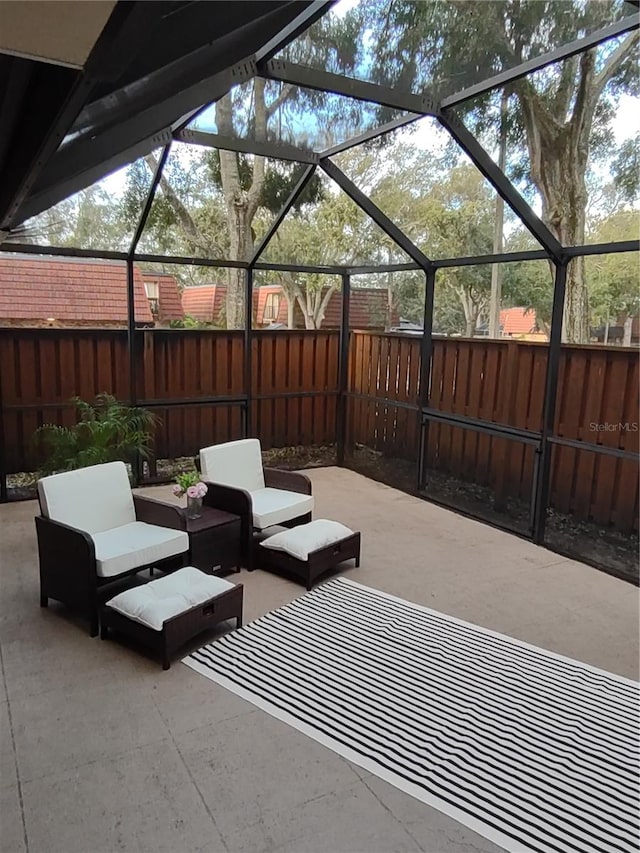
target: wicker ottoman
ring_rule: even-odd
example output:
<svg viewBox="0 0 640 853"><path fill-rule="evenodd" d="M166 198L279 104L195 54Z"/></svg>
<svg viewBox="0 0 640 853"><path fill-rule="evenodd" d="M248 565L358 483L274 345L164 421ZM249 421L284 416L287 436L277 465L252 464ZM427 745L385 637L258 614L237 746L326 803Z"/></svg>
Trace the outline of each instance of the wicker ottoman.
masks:
<svg viewBox="0 0 640 853"><path fill-rule="evenodd" d="M163 669L169 669L171 657L186 643L199 634L226 620L235 618L238 628L242 624L243 586L234 584L224 579L208 575L194 567L188 566L169 575L123 592L106 602L101 611L101 637L106 640L111 629L143 645L162 658Z"/></svg>
<svg viewBox="0 0 640 853"><path fill-rule="evenodd" d="M360 555L361 533L353 531L338 522L322 519L318 519L306 524L283 530L260 541L256 549L256 567L262 569L271 569L289 574L306 582L307 591L311 589L316 579L325 573L335 569L340 563L353 558L357 568L360 564Z"/></svg>

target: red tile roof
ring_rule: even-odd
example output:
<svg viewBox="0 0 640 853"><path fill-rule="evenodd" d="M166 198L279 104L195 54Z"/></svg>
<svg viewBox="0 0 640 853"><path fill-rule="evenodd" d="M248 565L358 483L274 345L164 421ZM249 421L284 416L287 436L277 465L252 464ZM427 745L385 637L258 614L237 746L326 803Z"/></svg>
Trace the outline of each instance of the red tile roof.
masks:
<svg viewBox="0 0 640 853"><path fill-rule="evenodd" d="M74 260L59 258L37 258L29 256L13 255L0 258L0 323L26 321L41 322L50 318L59 323L127 325L127 278L125 265L119 262ZM153 324L153 319L145 293L142 274L138 269L134 269L135 321L141 324Z"/></svg>
<svg viewBox="0 0 640 853"><path fill-rule="evenodd" d="M158 318L160 322L165 322L177 319L181 319L184 315L180 294L177 281L171 274L163 272L147 271L142 271L142 275L144 283L151 282L157 282L159 291L159 311Z"/></svg>
<svg viewBox="0 0 640 853"><path fill-rule="evenodd" d="M500 324L503 336L511 336L532 334L538 331L535 310L521 307L500 310Z"/></svg>
<svg viewBox="0 0 640 853"><path fill-rule="evenodd" d="M184 315L187 315L201 322L215 323L217 325L223 325L226 295L226 286L215 284L188 286L184 288L181 298Z"/></svg>
<svg viewBox="0 0 640 853"><path fill-rule="evenodd" d="M350 328L371 329L375 328L384 329L387 319L387 293L386 289L362 288L352 288L351 293L350 316ZM219 322L226 295L226 285L215 284L186 287L182 294L182 303L185 314L203 322ZM262 285L253 291L255 324L261 327L273 322L286 325L287 321L287 303L280 285ZM323 328L339 328L342 302L341 292L333 292L326 309ZM275 320L265 319L264 315L268 294L282 294L279 305L279 313ZM304 319L297 304L294 313L294 323L296 328L304 328ZM398 313L394 311L391 318L391 325L398 324Z"/></svg>

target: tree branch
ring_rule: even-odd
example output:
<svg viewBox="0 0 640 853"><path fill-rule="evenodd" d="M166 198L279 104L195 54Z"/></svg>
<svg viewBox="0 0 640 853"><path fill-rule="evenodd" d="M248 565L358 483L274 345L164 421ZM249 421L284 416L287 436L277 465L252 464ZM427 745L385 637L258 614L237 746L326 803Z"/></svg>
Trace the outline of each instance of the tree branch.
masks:
<svg viewBox="0 0 640 853"><path fill-rule="evenodd" d="M281 105L287 101L294 91L294 88L292 84L283 84L278 96L266 108L266 115L268 119L278 110Z"/></svg>
<svg viewBox="0 0 640 853"><path fill-rule="evenodd" d="M183 230L188 241L207 252L211 250L211 241L207 240L194 221L190 213L175 192L163 173L160 178L160 185L162 192L177 218ZM157 166L157 161L153 154L149 154L145 156L145 160L154 173Z"/></svg>
<svg viewBox="0 0 640 853"><path fill-rule="evenodd" d="M632 50L636 45L640 37L640 32L636 30L625 39L608 58L600 72L596 75L593 91L596 102L607 84L617 72L625 59L630 55Z"/></svg>

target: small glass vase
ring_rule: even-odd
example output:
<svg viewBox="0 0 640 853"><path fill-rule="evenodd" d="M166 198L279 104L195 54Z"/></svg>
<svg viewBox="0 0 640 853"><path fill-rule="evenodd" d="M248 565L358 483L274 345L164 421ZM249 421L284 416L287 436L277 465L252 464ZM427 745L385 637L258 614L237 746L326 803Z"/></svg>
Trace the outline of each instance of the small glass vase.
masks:
<svg viewBox="0 0 640 853"><path fill-rule="evenodd" d="M200 517L202 509L203 503L203 498L197 498L187 497L187 508L186 512L187 518L192 519L196 519Z"/></svg>

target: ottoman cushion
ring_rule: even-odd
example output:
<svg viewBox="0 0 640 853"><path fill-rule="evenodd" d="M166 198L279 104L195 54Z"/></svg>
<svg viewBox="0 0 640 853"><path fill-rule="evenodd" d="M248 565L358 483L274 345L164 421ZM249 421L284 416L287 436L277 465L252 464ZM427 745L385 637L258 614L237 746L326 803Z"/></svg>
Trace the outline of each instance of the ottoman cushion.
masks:
<svg viewBox="0 0 640 853"><path fill-rule="evenodd" d="M213 598L234 587L229 581L208 575L194 567L185 567L169 575L120 593L105 604L122 615L156 631L161 631L165 621Z"/></svg>
<svg viewBox="0 0 640 853"><path fill-rule="evenodd" d="M306 561L310 553L333 544L353 535L353 531L341 523L325 519L318 519L313 521L276 534L261 542L261 546L270 549L283 551L302 561Z"/></svg>

